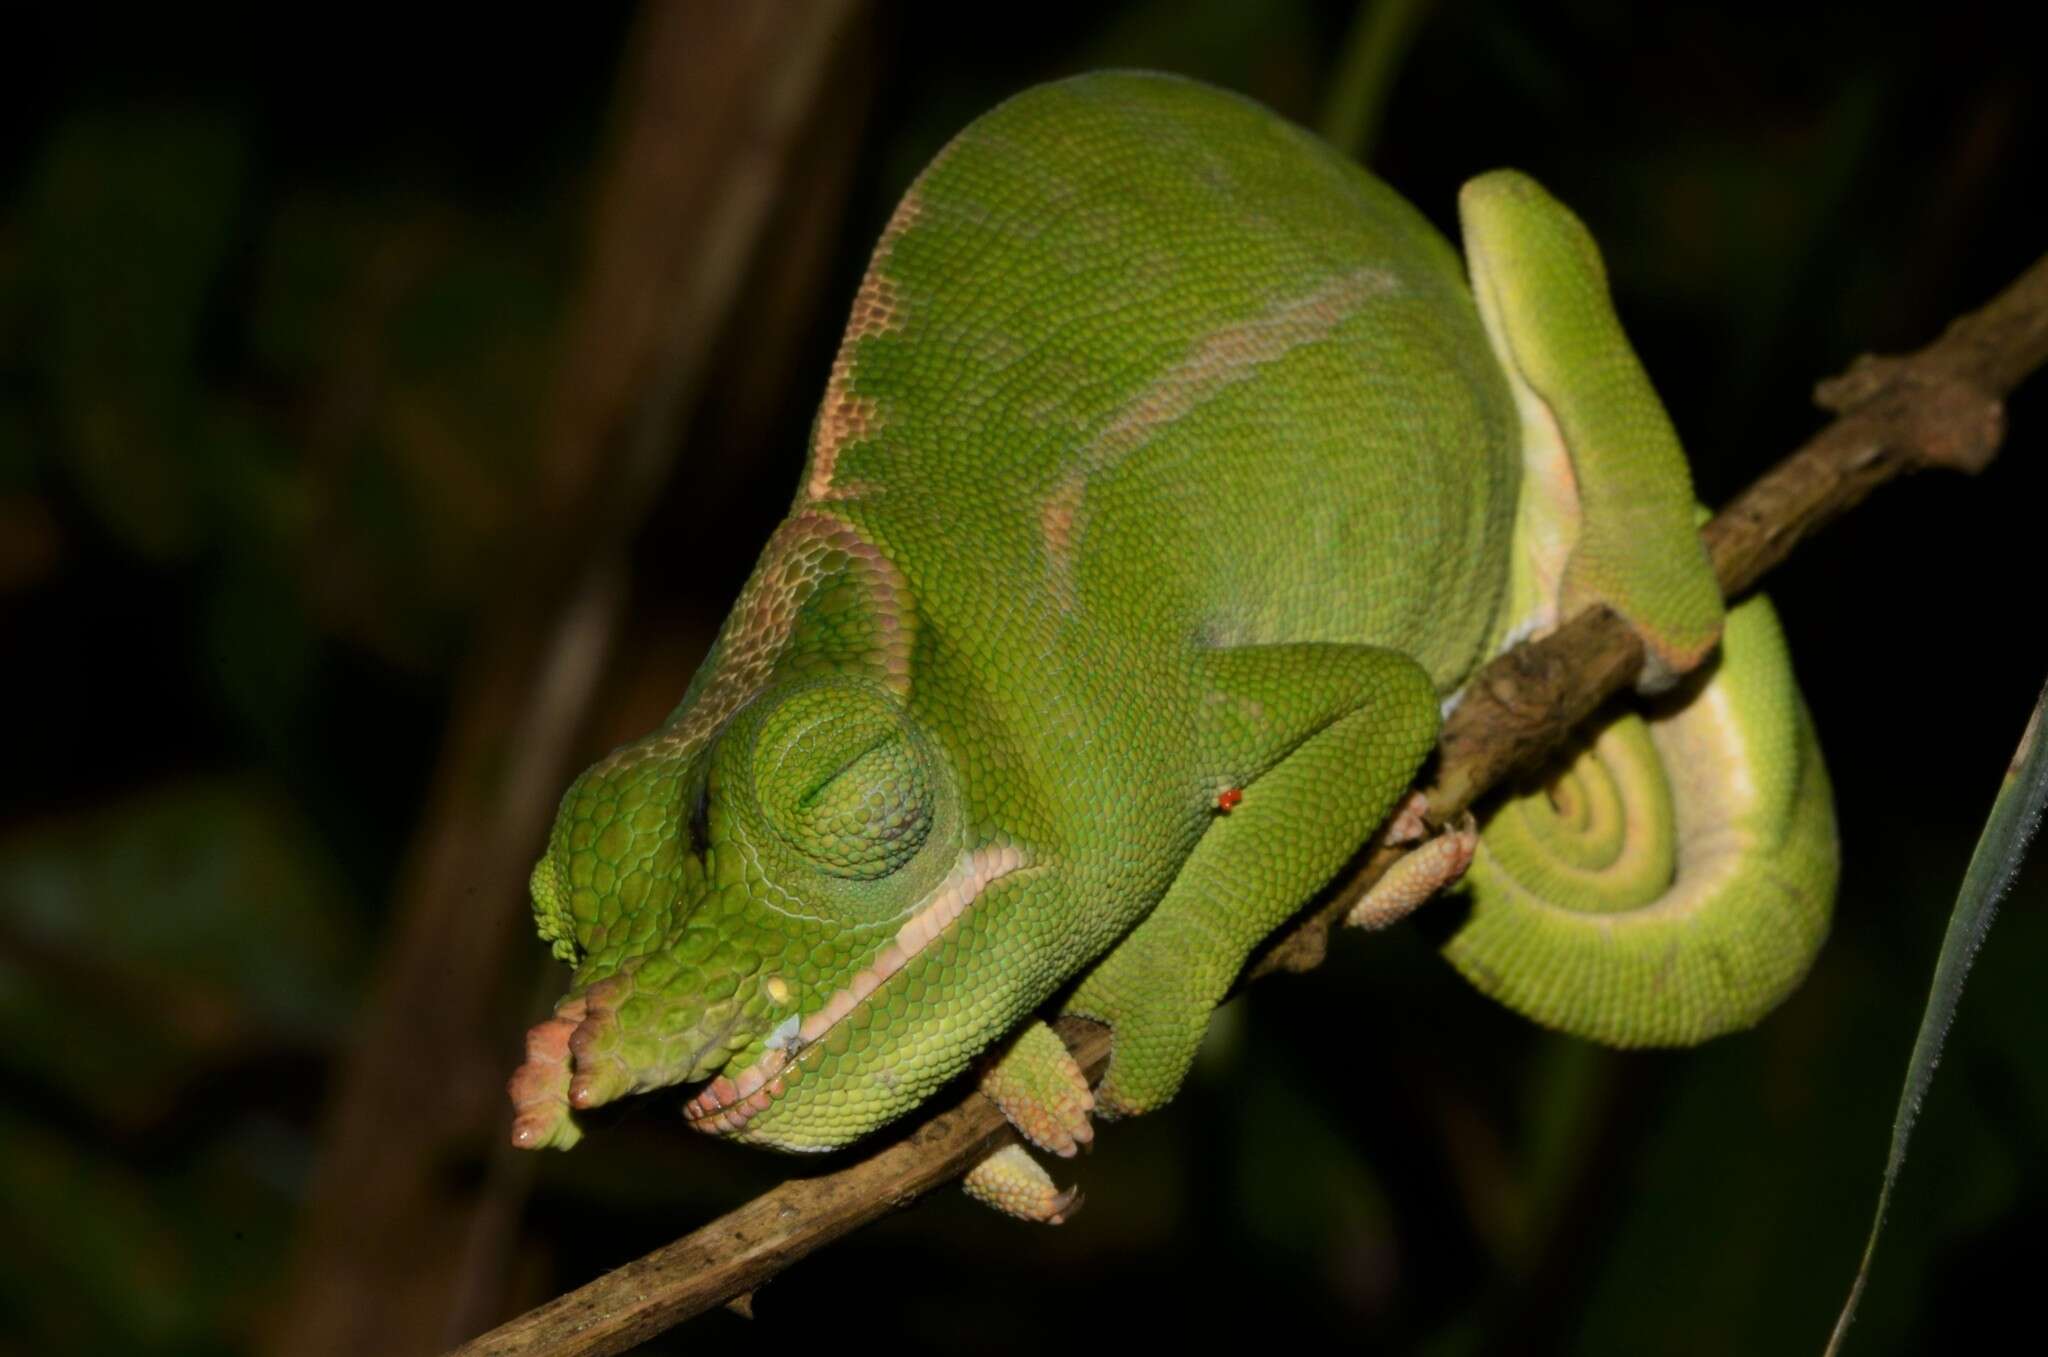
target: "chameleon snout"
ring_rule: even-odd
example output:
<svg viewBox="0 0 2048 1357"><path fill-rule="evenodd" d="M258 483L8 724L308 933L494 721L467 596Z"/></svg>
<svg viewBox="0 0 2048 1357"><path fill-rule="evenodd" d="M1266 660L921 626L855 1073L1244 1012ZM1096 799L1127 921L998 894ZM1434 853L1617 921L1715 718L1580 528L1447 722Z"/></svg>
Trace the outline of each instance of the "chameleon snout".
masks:
<svg viewBox="0 0 2048 1357"><path fill-rule="evenodd" d="M617 972L562 1000L551 1016L528 1030L525 1059L507 1083L514 1110L512 1141L520 1148L569 1148L581 1137L574 1116L625 1096L671 1086L701 1083L719 1074L740 1050L756 1042L772 1014L779 976L741 986L712 984L708 991L725 990L726 998L706 1001L704 988L692 987L670 992L651 986L637 968Z"/></svg>

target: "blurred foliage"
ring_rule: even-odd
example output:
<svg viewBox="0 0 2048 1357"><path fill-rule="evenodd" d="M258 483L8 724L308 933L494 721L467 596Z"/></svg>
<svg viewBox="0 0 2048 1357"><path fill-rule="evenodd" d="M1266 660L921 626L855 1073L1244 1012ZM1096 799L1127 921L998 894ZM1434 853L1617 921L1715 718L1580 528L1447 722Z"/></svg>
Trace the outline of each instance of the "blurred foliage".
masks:
<svg viewBox="0 0 2048 1357"><path fill-rule="evenodd" d="M586 229L628 13L602 6L483 32L475 16L369 22L306 44L272 20L231 29L170 16L36 30L0 102L0 581L12 715L0 804L0 1212L16 1225L0 1268L0 1351L251 1352L275 1306L314 1154L324 1077L348 1039L472 629L499 597L533 506L535 437ZM1982 482L1929 480L1881 494L1773 579L1839 792L1847 868L1835 937L1807 986L1760 1030L1693 1052L1617 1056L1537 1032L1464 989L1414 933L1344 943L1331 967L1229 1009L1175 1108L1107 1132L1079 1171L1092 1205L1064 1231L1023 1232L945 1194L797 1268L758 1298L758 1332L805 1337L851 1313L899 1350L1045 1350L1119 1310L1162 1344L1316 1337L1410 1352L1816 1352L1854 1264L1946 909L2048 655L2048 634L2013 604L2037 577L2048 407L2038 384L2012 403L2012 446ZM1919 344L2048 245L2029 200L2048 135L2021 18L1988 3L1842 9L1476 0L1428 8L1387 99L1373 164L1446 229L1459 181L1497 163L1522 165L1580 210L1606 248L1623 313L1692 450L1703 499L1722 500L1815 425L1807 388L1861 350ZM636 554L633 645L609 687L597 740L633 735L672 703L788 493L847 298L895 195L952 130L1023 84L1088 67L1141 64L1203 76L1315 122L1355 12L1348 3L1141 0L1001 9L881 5L877 86L831 266L772 363L736 332ZM1966 1000L1849 1350L1919 1352L2027 1307L2018 1262L2048 1219L2048 999L2032 974L2048 942L2048 876L2024 875ZM578 1153L540 1162L508 1304L528 1303L635 1256L789 1171L787 1162L686 1136L659 1100L612 1116ZM735 1341L737 1320L716 1314L648 1350Z"/></svg>
<svg viewBox="0 0 2048 1357"><path fill-rule="evenodd" d="M237 1351L231 1316L246 1316L252 1284L273 1283L293 1228L294 1198L306 1171L303 1126L314 1090L308 1068L344 1036L368 942L295 810L253 780L188 779L43 824L27 823L0 841L0 1007L8 1101L0 1110L0 1213L23 1229L0 1276L0 1300L12 1315L6 1340L29 1352L138 1350Z"/></svg>

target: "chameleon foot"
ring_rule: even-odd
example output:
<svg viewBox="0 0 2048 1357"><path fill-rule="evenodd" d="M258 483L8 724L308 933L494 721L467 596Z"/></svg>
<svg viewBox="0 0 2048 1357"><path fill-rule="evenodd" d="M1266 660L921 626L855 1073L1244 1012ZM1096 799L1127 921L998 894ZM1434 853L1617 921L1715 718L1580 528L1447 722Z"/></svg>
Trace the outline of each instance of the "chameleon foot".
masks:
<svg viewBox="0 0 2048 1357"><path fill-rule="evenodd" d="M1458 882L1470 864L1478 842L1476 824L1468 813L1456 825L1405 854L1373 885L1346 918L1346 923L1371 930L1383 929L1400 920L1443 889Z"/></svg>
<svg viewBox="0 0 2048 1357"><path fill-rule="evenodd" d="M1089 1115L1096 1103L1086 1079L1062 1041L1044 1022L1035 1020L1025 1027L981 1077L980 1087L1024 1138L1058 1157L1073 1157L1079 1146L1093 1140Z"/></svg>
<svg viewBox="0 0 2048 1357"><path fill-rule="evenodd" d="M563 1003L554 1016L532 1027L527 1034L526 1060L509 1079L507 1089L515 1110L512 1138L516 1147L530 1149L551 1148L570 1149L582 1136L571 1115L569 1093L572 1071L570 1039L587 1015L581 998Z"/></svg>
<svg viewBox="0 0 2048 1357"><path fill-rule="evenodd" d="M1383 837L1386 843L1396 845L1416 843L1427 837L1429 833L1426 821L1428 798L1422 791L1411 791L1390 817Z"/></svg>
<svg viewBox="0 0 2048 1357"><path fill-rule="evenodd" d="M974 1200L1025 1221L1054 1225L1063 1223L1079 1210L1083 1200L1078 1188L1059 1190L1045 1170L1022 1145L1010 1144L991 1153L967 1173L962 1188Z"/></svg>

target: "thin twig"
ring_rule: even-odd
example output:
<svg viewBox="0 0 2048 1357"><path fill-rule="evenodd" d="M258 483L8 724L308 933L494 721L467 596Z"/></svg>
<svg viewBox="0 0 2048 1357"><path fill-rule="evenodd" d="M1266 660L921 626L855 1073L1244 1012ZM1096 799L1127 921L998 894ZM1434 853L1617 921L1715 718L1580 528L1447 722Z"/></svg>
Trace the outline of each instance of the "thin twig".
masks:
<svg viewBox="0 0 2048 1357"><path fill-rule="evenodd" d="M1904 358L1864 359L1821 392L1840 417L1724 509L1703 530L1718 577L1729 597L1745 591L1804 538L1888 479L1928 466L1978 471L1994 456L2003 428L2001 397L2048 358L2048 256L1986 306L1954 323L1936 344ZM867 1158L833 1173L788 1181L722 1218L454 1350L455 1357L616 1354L691 1316L747 1294L797 1259L963 1173L990 1149L1014 1137L993 1105L971 1089ZM1482 668L1444 732L1438 776L1428 789L1431 820L1447 822L1514 769L1533 766L1577 724L1632 681L1643 655L1632 634L1611 613L1593 609L1541 641L1518 647ZM1276 970L1307 970L1322 960L1330 928L1398 853L1382 847L1247 969L1247 982ZM1064 1020L1058 1026L1092 1080L1108 1061L1109 1033L1097 1025Z"/></svg>

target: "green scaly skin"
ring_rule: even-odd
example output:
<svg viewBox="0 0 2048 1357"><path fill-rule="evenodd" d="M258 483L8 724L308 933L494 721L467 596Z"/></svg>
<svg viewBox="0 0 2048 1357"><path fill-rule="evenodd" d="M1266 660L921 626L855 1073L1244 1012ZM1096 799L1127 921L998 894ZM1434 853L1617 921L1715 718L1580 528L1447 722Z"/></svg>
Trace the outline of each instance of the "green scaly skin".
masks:
<svg viewBox="0 0 2048 1357"><path fill-rule="evenodd" d="M1480 304L1449 245L1395 193L1302 131L1235 97L1171 77L1109 73L1031 90L976 121L918 178L880 240L824 397L800 493L680 706L661 729L593 766L569 791L532 888L540 929L575 977L511 1083L520 1145L573 1144L574 1112L632 1092L703 1081L685 1111L697 1128L794 1151L838 1147L908 1111L1049 1004L1110 1023L1116 1049L1095 1103L1113 1115L1163 1104L1249 951L1329 880L1396 806L1435 741L1440 709L1488 656L1575 606L1608 602L1639 628L1669 682L1711 651L1721 619L1675 437L1611 315L1597 254L1576 220L1520 175L1475 180L1463 203ZM1659 730L1716 711L1691 735L1689 783L1746 785L1738 824L1665 814L1665 875L1611 905L1587 872L1556 899L1522 898L1512 849L1481 849L1470 916L1448 953L1480 985L1542 1020L1618 1041L1694 1040L1754 1018L1797 981L1824 931L1834 864L1826 787L1782 652L1734 626L1710 676L1689 680L1652 715ZM1001 1080L1008 1099L1086 1097L1055 1070ZM1054 1060L1043 1041L1019 1041L1007 1059ZM1559 812L1567 837L1611 828ZM1712 846L1705 885L1681 877Z"/></svg>

